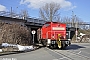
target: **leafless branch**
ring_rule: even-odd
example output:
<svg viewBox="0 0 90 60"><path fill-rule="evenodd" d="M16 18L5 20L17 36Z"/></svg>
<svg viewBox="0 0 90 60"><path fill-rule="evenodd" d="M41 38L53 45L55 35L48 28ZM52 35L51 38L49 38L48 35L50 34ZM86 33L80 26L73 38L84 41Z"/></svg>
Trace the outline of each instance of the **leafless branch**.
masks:
<svg viewBox="0 0 90 60"><path fill-rule="evenodd" d="M56 19L56 21L61 18L60 17L59 15L61 14L58 12L60 9L60 5L56 3L52 2L50 3L46 3L45 6L44 6L39 9L40 17L41 18L44 20L55 21Z"/></svg>

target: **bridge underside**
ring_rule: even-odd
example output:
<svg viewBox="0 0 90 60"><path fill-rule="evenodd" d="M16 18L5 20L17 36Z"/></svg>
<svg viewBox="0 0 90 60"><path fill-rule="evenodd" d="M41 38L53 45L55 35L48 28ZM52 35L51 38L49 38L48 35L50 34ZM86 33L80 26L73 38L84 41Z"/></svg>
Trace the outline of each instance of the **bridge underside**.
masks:
<svg viewBox="0 0 90 60"><path fill-rule="evenodd" d="M33 43L33 33L32 35L31 31L35 30L36 32L34 35L34 43L38 43L38 39L37 35L39 35L37 33L39 28L42 28L40 26L36 26L30 25L31 26L27 26L30 31L30 36L31 44Z"/></svg>

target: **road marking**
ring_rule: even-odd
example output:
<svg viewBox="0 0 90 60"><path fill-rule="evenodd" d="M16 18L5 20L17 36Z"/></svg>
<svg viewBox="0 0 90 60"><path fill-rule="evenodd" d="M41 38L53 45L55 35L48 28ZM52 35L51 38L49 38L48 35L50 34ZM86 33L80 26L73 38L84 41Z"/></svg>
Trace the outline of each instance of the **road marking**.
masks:
<svg viewBox="0 0 90 60"><path fill-rule="evenodd" d="M72 52L68 50L67 52L69 52L77 55L81 57L86 57L84 58L90 59L90 57L80 54L82 51L80 51L77 53L74 51Z"/></svg>
<svg viewBox="0 0 90 60"><path fill-rule="evenodd" d="M76 54L80 54L82 52L80 51Z"/></svg>
<svg viewBox="0 0 90 60"><path fill-rule="evenodd" d="M67 60L67 57L62 57L64 58L60 58L58 59L62 59L66 58Z"/></svg>

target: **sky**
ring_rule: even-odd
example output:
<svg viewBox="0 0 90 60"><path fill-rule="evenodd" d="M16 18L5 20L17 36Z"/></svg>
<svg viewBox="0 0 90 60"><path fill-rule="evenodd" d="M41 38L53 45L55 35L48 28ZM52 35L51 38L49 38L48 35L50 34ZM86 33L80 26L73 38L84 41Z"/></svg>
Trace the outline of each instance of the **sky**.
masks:
<svg viewBox="0 0 90 60"><path fill-rule="evenodd" d="M38 18L39 16L39 8L46 4L47 3L54 2L60 4L61 8L59 11L61 18L66 16L67 18L67 16L70 17L72 16L72 11L74 11L74 14L78 17L85 22L90 22L90 0L0 0L0 11L10 11L12 6L13 11L17 13L20 13L21 10L27 10L30 16L30 17L34 17Z"/></svg>

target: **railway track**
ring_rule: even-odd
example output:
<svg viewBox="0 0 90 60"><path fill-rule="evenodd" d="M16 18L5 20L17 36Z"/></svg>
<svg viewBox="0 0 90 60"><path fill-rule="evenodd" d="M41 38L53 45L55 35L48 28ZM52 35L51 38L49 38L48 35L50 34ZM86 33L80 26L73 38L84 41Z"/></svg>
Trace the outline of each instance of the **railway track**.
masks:
<svg viewBox="0 0 90 60"><path fill-rule="evenodd" d="M73 51L67 50L52 50L48 48L47 49L49 50L63 57L64 58L55 59L58 60L90 60L90 57L80 54L82 52L80 51L77 53Z"/></svg>

